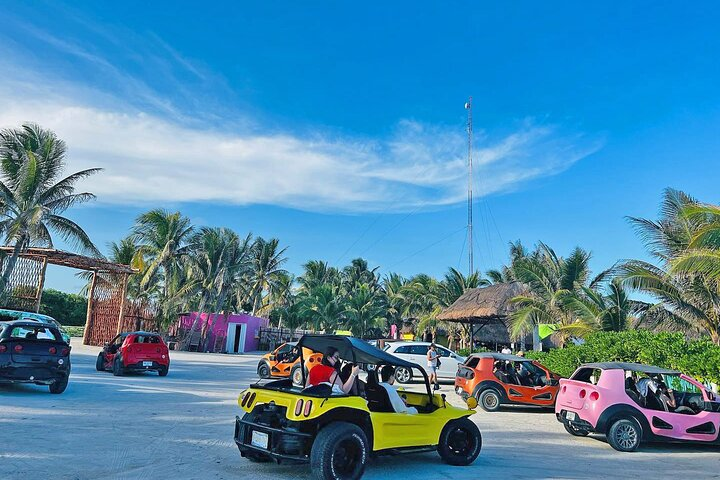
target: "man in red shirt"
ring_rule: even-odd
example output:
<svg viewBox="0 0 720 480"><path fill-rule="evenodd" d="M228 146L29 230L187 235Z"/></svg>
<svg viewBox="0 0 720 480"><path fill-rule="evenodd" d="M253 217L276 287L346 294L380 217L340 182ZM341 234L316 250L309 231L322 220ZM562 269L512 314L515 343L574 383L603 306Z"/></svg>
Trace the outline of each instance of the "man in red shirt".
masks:
<svg viewBox="0 0 720 480"><path fill-rule="evenodd" d="M330 385L334 390L338 389L347 395L350 392L359 373L359 368L357 365L353 366L351 373L347 381L343 383L339 376L339 366L340 358L339 351L334 347L328 347L320 365L317 365L310 370L306 387L315 386L323 384Z"/></svg>

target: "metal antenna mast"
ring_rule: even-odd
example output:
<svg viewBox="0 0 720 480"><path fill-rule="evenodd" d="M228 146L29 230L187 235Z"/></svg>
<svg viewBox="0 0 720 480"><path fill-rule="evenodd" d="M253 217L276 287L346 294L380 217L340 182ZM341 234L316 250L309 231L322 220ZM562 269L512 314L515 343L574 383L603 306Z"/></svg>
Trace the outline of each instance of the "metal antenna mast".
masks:
<svg viewBox="0 0 720 480"><path fill-rule="evenodd" d="M468 112L467 124L468 144L468 221L467 227L468 229L468 243L469 247L468 251L469 271L469 275L474 274L473 255L473 173L472 169L473 165L472 158L472 99L471 95L465 105L465 107Z"/></svg>

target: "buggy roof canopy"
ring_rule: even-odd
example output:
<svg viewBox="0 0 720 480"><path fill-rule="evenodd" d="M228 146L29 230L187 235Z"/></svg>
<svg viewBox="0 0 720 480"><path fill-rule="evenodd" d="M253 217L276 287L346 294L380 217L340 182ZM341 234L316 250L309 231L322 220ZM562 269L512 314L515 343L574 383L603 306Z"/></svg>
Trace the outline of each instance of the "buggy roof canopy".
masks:
<svg viewBox="0 0 720 480"><path fill-rule="evenodd" d="M605 370L610 369L620 369L628 371L651 374L676 375L680 375L681 372L659 367L634 363L618 362L603 362L599 363L593 363L585 364L580 368L596 368Z"/></svg>
<svg viewBox="0 0 720 480"><path fill-rule="evenodd" d="M297 343L298 347L304 347L319 353L325 353L329 347L333 347L337 349L341 359L355 363L361 363L375 365L383 364L403 367L421 369L418 365L401 359L385 352L371 345L364 341L354 337L339 335L319 335L305 334Z"/></svg>

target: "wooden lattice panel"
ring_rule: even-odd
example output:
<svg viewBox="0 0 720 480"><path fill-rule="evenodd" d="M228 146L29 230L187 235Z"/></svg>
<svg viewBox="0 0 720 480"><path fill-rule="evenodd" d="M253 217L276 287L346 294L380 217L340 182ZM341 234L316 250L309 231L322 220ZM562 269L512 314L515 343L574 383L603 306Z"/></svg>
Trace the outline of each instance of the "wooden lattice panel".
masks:
<svg viewBox="0 0 720 480"><path fill-rule="evenodd" d="M159 323L157 319L158 313L157 305L145 302L137 301L128 301L125 310L123 320L120 325L120 331L135 331L139 330L152 332L159 330Z"/></svg>
<svg viewBox="0 0 720 480"><path fill-rule="evenodd" d="M89 315L84 336L84 344L100 346L109 341L118 333L119 322L123 306L124 282L119 276L102 273L96 273L97 277L91 289L89 301Z"/></svg>
<svg viewBox="0 0 720 480"><path fill-rule="evenodd" d="M19 257L17 261L8 281L8 290L11 294L4 302L6 308L27 311L37 311L38 306L38 296L40 293L44 271L45 262L41 259L29 258L25 258ZM9 258L5 258L2 262L2 270L3 270Z"/></svg>

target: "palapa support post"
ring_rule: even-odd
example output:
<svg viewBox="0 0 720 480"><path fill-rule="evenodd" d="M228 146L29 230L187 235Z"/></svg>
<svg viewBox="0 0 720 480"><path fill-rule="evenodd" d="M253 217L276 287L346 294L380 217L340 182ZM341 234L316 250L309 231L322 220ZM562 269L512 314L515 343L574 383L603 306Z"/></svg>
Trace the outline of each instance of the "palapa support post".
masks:
<svg viewBox="0 0 720 480"><path fill-rule="evenodd" d="M117 330L117 334L121 333L123 327L124 321L124 316L126 304L126 297L128 281L128 274L123 274L122 277L121 300Z"/></svg>
<svg viewBox="0 0 720 480"><path fill-rule="evenodd" d="M44 286L45 280L46 270L48 261L47 257L43 257L41 271L38 286L36 293L36 297L35 312L39 313Z"/></svg>
<svg viewBox="0 0 720 480"><path fill-rule="evenodd" d="M83 334L83 345L88 345L88 338L92 329L93 325L93 303L94 297L97 278L98 272L93 270L93 274L88 296L88 301L85 328Z"/></svg>

